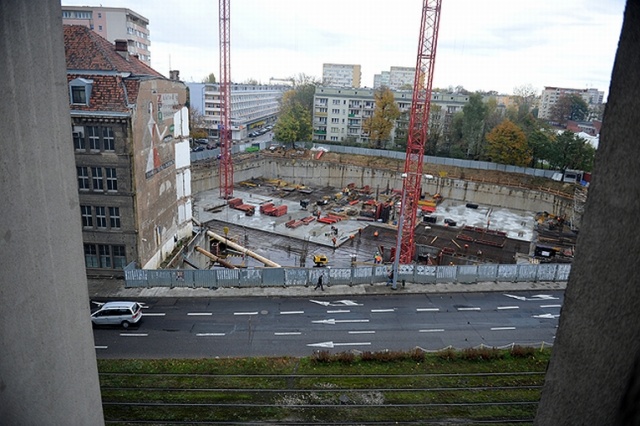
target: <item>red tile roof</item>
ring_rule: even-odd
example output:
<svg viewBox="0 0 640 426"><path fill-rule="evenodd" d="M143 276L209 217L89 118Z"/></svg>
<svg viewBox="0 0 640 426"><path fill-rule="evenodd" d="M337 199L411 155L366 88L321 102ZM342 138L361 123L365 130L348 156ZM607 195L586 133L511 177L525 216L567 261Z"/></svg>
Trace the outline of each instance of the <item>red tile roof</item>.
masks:
<svg viewBox="0 0 640 426"><path fill-rule="evenodd" d="M76 25L64 25L64 38L67 68L69 70L113 71L122 72L128 72L140 76L145 75L149 76L164 77L164 76L145 64L133 55L128 55L127 60L115 50L115 45L110 42L88 28L84 26Z"/></svg>

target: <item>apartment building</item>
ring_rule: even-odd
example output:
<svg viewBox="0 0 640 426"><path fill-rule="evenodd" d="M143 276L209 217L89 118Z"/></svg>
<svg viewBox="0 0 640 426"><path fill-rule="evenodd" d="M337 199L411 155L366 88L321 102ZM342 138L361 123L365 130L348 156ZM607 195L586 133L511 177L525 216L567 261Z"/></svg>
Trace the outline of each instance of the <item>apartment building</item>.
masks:
<svg viewBox="0 0 640 426"><path fill-rule="evenodd" d="M265 85L231 84L231 118L232 140L241 140L247 138L249 133L266 125L275 123L280 105L280 101L284 92L291 89L289 86L277 85ZM190 92L191 106L203 115L209 139L219 139L218 127L221 122L220 111L220 86L216 83L187 83Z"/></svg>
<svg viewBox="0 0 640 426"><path fill-rule="evenodd" d="M361 66L352 64L339 64L325 63L323 66L322 81L324 86L352 88L359 88L361 84Z"/></svg>
<svg viewBox="0 0 640 426"><path fill-rule="evenodd" d="M362 128L364 120L372 116L375 109L374 89L346 89L326 86L317 88L314 97L313 130L313 141L347 142L367 144L370 140ZM456 93L449 93L433 92L431 100L430 122L439 124L439 128L445 131L448 127L454 114L462 110L463 106L468 102L470 96ZM391 140L401 135L407 128L412 99L412 91L404 90L396 90L392 93L401 113L391 134Z"/></svg>
<svg viewBox="0 0 640 426"><path fill-rule="evenodd" d="M550 119L552 116L552 111L554 106L561 97L574 94L581 96L584 101L586 102L590 109L596 109L600 107L604 100L604 92L594 88L584 89L566 88L547 86L545 86L541 96L538 117L542 119Z"/></svg>
<svg viewBox="0 0 640 426"><path fill-rule="evenodd" d="M127 8L123 8L84 6L68 6L62 5L62 16L63 24L70 25L81 25L87 27L112 43L116 40L126 40L129 54L138 56L141 61L150 67L150 43L149 20L143 16Z"/></svg>
<svg viewBox="0 0 640 426"><path fill-rule="evenodd" d="M192 235L192 213L189 135L189 115L187 107L187 89L184 83L166 78L129 53L125 39L111 43L85 26L64 25L64 33L72 140L68 142L74 148L81 215L85 267L89 275L120 275L124 267L133 261L140 268L158 268L180 241Z"/></svg>
<svg viewBox="0 0 640 426"><path fill-rule="evenodd" d="M385 86L393 90L409 89L413 87L415 76L415 67L408 67L392 66L389 71L383 71L379 74L374 74L374 88L378 88L382 86Z"/></svg>

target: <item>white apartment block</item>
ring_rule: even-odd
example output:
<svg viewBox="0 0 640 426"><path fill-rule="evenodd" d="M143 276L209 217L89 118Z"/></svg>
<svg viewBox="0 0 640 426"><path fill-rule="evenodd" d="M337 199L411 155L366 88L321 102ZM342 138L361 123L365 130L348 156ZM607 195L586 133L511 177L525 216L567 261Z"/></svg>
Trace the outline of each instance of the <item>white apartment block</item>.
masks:
<svg viewBox="0 0 640 426"><path fill-rule="evenodd" d="M563 88L557 87L546 86L542 92L538 117L542 119L550 119L552 114L553 107L562 96L574 94L580 95L585 102L586 102L590 109L598 106L602 104L604 99L604 92L594 88L586 89Z"/></svg>
<svg viewBox="0 0 640 426"><path fill-rule="evenodd" d="M80 6L66 6L62 5L62 16L63 24L74 25L84 25L112 43L117 39L126 40L129 54L138 56L140 60L150 66L150 43L149 20L141 15L129 9L123 8Z"/></svg>
<svg viewBox="0 0 640 426"><path fill-rule="evenodd" d="M364 119L372 116L375 109L374 89L348 89L324 86L316 88L314 97L313 130L313 140L318 141L369 143L369 138L362 128ZM469 96L455 93L449 93L433 92L431 100L430 121L439 121L443 130L448 126L453 115L462 110L463 106L468 102ZM395 123L400 128L406 128L412 100L412 91L404 90L402 91L393 91L394 98L402 114ZM391 139L395 138L395 128L392 132ZM440 107L434 109L434 104Z"/></svg>
<svg viewBox="0 0 640 426"><path fill-rule="evenodd" d="M277 117L283 93L291 88L286 86L272 85L231 84L231 118L232 140L241 140L247 138L249 133L253 130L275 122ZM191 107L197 110L203 115L210 138L215 139L219 137L218 128L221 122L220 111L220 91L219 84L201 83L187 83L190 93Z"/></svg>
<svg viewBox="0 0 640 426"><path fill-rule="evenodd" d="M352 64L338 64L324 63L323 68L322 80L324 86L352 88L359 88L361 83L361 66Z"/></svg>
<svg viewBox="0 0 640 426"><path fill-rule="evenodd" d="M383 71L379 74L374 74L374 88L378 88L382 86L385 86L393 90L409 89L408 88L413 86L415 75L415 67L408 67L392 66L389 71Z"/></svg>

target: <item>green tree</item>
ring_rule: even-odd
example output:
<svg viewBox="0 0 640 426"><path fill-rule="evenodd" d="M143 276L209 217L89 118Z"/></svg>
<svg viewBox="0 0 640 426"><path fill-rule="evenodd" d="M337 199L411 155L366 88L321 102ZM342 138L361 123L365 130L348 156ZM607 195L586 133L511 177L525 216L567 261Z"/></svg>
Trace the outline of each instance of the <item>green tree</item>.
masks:
<svg viewBox="0 0 640 426"><path fill-rule="evenodd" d="M519 166L527 166L530 161L531 153L527 143L525 134L522 129L508 119L498 125L488 133L486 138L488 143L487 152L493 162L504 164Z"/></svg>
<svg viewBox="0 0 640 426"><path fill-rule="evenodd" d="M596 149L584 139L579 137L571 131L565 131L557 135L551 145L549 162L552 167L562 170L563 174L568 169L574 169L588 171L592 171Z"/></svg>
<svg viewBox="0 0 640 426"><path fill-rule="evenodd" d="M537 96L537 92L531 84L515 87L512 98L516 105L517 111L517 115L511 120L520 126L526 118L531 112L534 107Z"/></svg>
<svg viewBox="0 0 640 426"><path fill-rule="evenodd" d="M444 140L442 121L442 107L439 105L431 104L430 109L427 140L425 146L425 155L435 156Z"/></svg>
<svg viewBox="0 0 640 426"><path fill-rule="evenodd" d="M488 110L487 106L483 103L482 95L476 92L470 95L468 103L463 108L462 138L466 148L466 153L467 157L476 160L482 157L484 150L484 144L485 122Z"/></svg>
<svg viewBox="0 0 640 426"><path fill-rule="evenodd" d="M191 107L189 110L189 115L190 137L193 139L202 139L207 138L208 134L206 122L201 112L195 107Z"/></svg>
<svg viewBox="0 0 640 426"><path fill-rule="evenodd" d="M214 74L215 73L210 73L209 75L205 77L202 81L202 83L208 84L209 83L216 83L216 78Z"/></svg>
<svg viewBox="0 0 640 426"><path fill-rule="evenodd" d="M390 89L383 87L374 92L375 108L372 116L365 119L362 126L364 132L368 133L373 148L382 149L385 141L387 141L393 129L395 121L400 115L399 109L394 99L393 94Z"/></svg>
<svg viewBox="0 0 640 426"><path fill-rule="evenodd" d="M564 125L568 120L581 121L587 117L589 113L589 107L582 97L576 94L562 95L553 106L550 112L552 120Z"/></svg>

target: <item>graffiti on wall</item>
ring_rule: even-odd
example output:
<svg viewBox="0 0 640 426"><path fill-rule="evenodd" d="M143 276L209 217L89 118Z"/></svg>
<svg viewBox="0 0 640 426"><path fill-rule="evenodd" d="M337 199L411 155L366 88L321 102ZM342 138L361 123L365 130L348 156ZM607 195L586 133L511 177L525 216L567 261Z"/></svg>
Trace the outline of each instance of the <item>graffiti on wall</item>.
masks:
<svg viewBox="0 0 640 426"><path fill-rule="evenodd" d="M150 101L148 105L148 114L149 118L145 134L145 140L150 144L145 173L146 178L149 179L157 173L173 165L174 161L173 151L171 145L174 139L174 112L178 105L178 93L165 93L156 95L155 102Z"/></svg>

